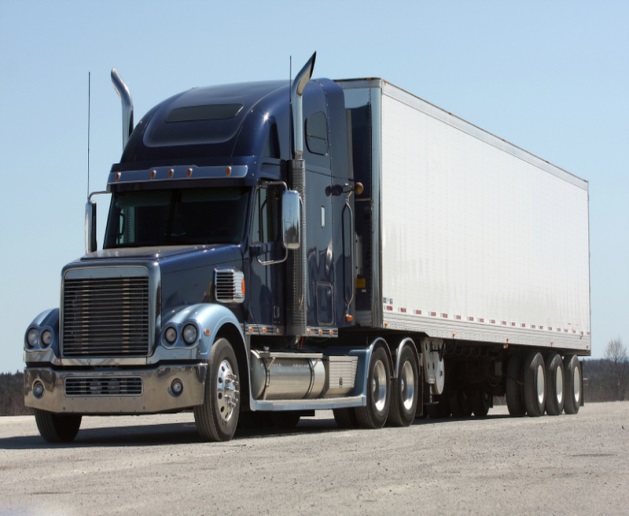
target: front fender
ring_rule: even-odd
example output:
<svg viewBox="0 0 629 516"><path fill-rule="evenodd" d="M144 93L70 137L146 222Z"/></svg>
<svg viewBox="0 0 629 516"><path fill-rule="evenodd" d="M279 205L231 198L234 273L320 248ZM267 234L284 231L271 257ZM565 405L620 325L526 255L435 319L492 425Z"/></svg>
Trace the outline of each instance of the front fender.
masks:
<svg viewBox="0 0 629 516"><path fill-rule="evenodd" d="M159 336L159 343L154 358L155 360L178 359L190 358L205 360L209 358L211 348L221 329L228 325L238 332L242 344L246 343L240 322L231 310L222 305L202 303L176 309L169 313L162 324L162 330ZM188 324L192 324L197 328L198 336L195 342L191 344L185 343L183 339L183 330ZM177 337L176 341L172 344L167 341L166 336L169 328L175 330Z"/></svg>
<svg viewBox="0 0 629 516"><path fill-rule="evenodd" d="M59 355L59 308L52 308L42 312L36 317L33 320L26 330L24 341L24 349L23 358L25 363L43 363L48 362L53 363ZM39 336L39 342L33 346L29 345L26 336L33 329L37 331ZM41 339L41 334L48 330L52 335L52 342L48 345L44 344Z"/></svg>

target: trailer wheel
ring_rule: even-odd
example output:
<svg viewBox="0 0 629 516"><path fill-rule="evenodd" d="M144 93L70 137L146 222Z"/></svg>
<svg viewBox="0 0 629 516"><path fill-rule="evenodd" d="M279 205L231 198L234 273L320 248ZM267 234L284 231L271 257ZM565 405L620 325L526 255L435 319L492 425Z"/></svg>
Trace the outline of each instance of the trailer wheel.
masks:
<svg viewBox="0 0 629 516"><path fill-rule="evenodd" d="M525 415L526 411L524 400L522 385L522 356L519 352L509 356L507 367L506 392L506 398L509 414L514 417L521 417Z"/></svg>
<svg viewBox="0 0 629 516"><path fill-rule="evenodd" d="M544 361L542 355L538 352L533 351L527 355L524 363L523 382L524 398L527 414L531 417L538 417L543 415L545 410L546 388L546 377Z"/></svg>
<svg viewBox="0 0 629 516"><path fill-rule="evenodd" d="M35 420L40 434L43 439L50 443L69 443L73 441L78 433L82 419L82 415L70 414L57 414L46 411L35 409Z"/></svg>
<svg viewBox="0 0 629 516"><path fill-rule="evenodd" d="M578 358L576 355L567 355L564 359L565 378L566 396L565 394L564 410L566 414L577 414L581 405L582 397L582 379L581 370Z"/></svg>
<svg viewBox="0 0 629 516"><path fill-rule="evenodd" d="M546 405L546 413L549 415L560 415L564 407L564 367L562 358L556 353L550 353L546 359L546 376L547 382Z"/></svg>
<svg viewBox="0 0 629 516"><path fill-rule="evenodd" d="M359 407L355 409L356 420L359 427L369 429L374 429L381 428L385 423L388 417L391 399L391 367L389 358L383 347L377 347L372 352L369 364L367 391L367 405L364 407Z"/></svg>
<svg viewBox="0 0 629 516"><path fill-rule="evenodd" d="M417 409L420 377L416 357L411 347L405 346L402 350L399 361L399 370L396 378L393 382L393 391L391 397L391 407L387 423L393 426L401 427L410 425L414 420Z"/></svg>
<svg viewBox="0 0 629 516"><path fill-rule="evenodd" d="M240 399L238 365L234 351L229 341L224 338L220 338L213 345L210 354L208 372L205 387L204 404L194 407L194 415L197 429L202 439L206 441L227 441L232 438L237 428L240 408Z"/></svg>

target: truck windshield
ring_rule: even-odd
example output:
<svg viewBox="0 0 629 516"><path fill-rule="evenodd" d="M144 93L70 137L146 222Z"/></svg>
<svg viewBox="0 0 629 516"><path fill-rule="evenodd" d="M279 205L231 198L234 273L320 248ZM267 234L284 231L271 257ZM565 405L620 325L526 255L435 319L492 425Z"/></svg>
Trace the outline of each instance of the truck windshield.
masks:
<svg viewBox="0 0 629 516"><path fill-rule="evenodd" d="M248 189L232 187L230 188L209 188L181 189L115 193L112 198L105 237L104 248L132 247L166 245L233 243L241 243L244 233L248 202Z"/></svg>

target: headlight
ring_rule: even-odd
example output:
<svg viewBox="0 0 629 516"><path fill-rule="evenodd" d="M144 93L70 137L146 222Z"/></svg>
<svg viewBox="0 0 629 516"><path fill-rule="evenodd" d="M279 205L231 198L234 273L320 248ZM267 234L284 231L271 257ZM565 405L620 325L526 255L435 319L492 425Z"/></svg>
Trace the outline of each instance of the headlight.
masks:
<svg viewBox="0 0 629 516"><path fill-rule="evenodd" d="M49 330L44 330L41 335L41 341L43 345L43 346L47 347L51 345L53 340L53 336L51 331Z"/></svg>
<svg viewBox="0 0 629 516"><path fill-rule="evenodd" d="M33 348L39 345L40 339L39 330L36 328L32 328L30 329L29 329L26 335L26 340L27 344L29 347Z"/></svg>
<svg viewBox="0 0 629 516"><path fill-rule="evenodd" d="M184 326L182 334L184 342L188 345L193 345L197 341L198 335L198 330L194 324L188 324Z"/></svg>
<svg viewBox="0 0 629 516"><path fill-rule="evenodd" d="M168 327L165 332L164 334L164 338L166 342L170 345L172 345L176 342L177 338L177 332L175 328L173 327Z"/></svg>

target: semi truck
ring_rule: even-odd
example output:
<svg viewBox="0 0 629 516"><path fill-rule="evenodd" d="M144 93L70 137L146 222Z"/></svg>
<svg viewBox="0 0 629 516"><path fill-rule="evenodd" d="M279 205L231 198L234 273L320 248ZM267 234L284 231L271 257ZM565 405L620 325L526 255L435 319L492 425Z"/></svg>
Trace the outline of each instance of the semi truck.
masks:
<svg viewBox="0 0 629 516"><path fill-rule="evenodd" d="M576 414L583 403L582 361L591 352L589 265L588 182L382 79L313 80L315 53L293 79L194 88L162 101L134 125L130 91L114 68L111 79L122 100L123 153L108 175L109 210L102 245L97 243L96 192L88 196L85 218L86 254L62 269L59 307L42 312L28 327L24 338L25 404L33 409L39 433L48 442L72 442L84 416L192 411L201 440L230 441L240 424L290 427L319 410L331 410L339 427L375 429L388 425L409 427L416 418L486 417L496 396L504 396L511 416Z"/></svg>

